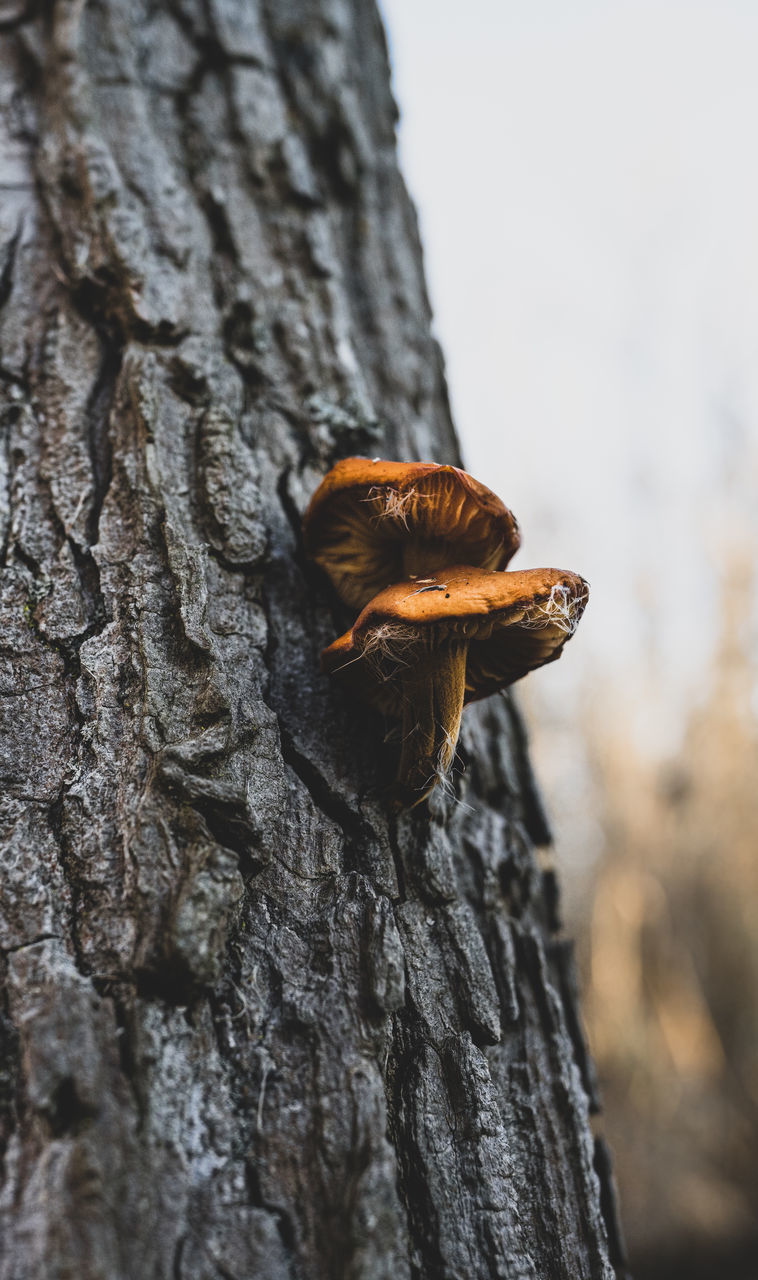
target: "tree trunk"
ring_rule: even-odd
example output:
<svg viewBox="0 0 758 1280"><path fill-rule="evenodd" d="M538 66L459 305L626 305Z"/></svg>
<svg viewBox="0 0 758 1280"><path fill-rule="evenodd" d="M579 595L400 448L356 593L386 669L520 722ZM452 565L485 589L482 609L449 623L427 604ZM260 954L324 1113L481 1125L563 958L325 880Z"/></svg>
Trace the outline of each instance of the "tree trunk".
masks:
<svg viewBox="0 0 758 1280"><path fill-rule="evenodd" d="M516 711L506 698L467 711L457 795L393 818L384 797L397 751L376 715L351 704L319 674L318 653L349 622L301 553L300 516L319 479L337 457L352 453L458 461L439 352L431 336L415 218L397 170L385 45L373 0L8 0L0 6L2 219L0 342L4 440L0 461L0 520L4 558L0 703L3 733L0 1081L2 1280L431 1277L588 1278L613 1276L607 1161L594 1170L588 1115L589 1069L578 1029L568 946L556 940L552 884L538 869L532 846L545 836Z"/></svg>

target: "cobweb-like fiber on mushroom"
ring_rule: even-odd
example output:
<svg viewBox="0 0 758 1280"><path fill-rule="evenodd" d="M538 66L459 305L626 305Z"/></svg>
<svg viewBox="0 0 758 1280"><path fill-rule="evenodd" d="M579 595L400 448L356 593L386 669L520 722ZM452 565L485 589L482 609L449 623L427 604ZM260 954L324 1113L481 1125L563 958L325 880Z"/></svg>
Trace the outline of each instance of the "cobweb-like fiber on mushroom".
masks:
<svg viewBox="0 0 758 1280"><path fill-rule="evenodd" d="M581 595L576 595L566 585L558 583L552 587L550 594L545 601L532 607L528 610L520 624L523 628L537 630L552 626L570 637L575 633L587 602L588 594L585 589Z"/></svg>
<svg viewBox="0 0 758 1280"><path fill-rule="evenodd" d="M417 647L419 639L417 629L401 623L385 622L372 629L367 635L360 655L371 669L377 679L383 682L390 679L400 670L410 665L410 655L412 650Z"/></svg>
<svg viewBox="0 0 758 1280"><path fill-rule="evenodd" d="M366 636L358 653L339 666L333 669L333 674L360 662L370 668L373 678L378 682L383 683L393 678L403 669L411 665L410 655L412 650L418 646L418 632L412 627L398 623L385 622L372 629Z"/></svg>
<svg viewBox="0 0 758 1280"><path fill-rule="evenodd" d="M456 799L452 776L454 764L457 757L457 736L438 724L442 735L442 739L434 759L431 763L431 770L424 780L416 784L417 796L411 807L415 807L425 799L436 787L449 799ZM418 729L418 724L411 724L405 736L412 736ZM389 740L393 733L389 733L384 741Z"/></svg>
<svg viewBox="0 0 758 1280"><path fill-rule="evenodd" d="M472 812L471 807L463 802L457 794L453 778L455 773L460 772L460 768L456 769L456 761L460 760L457 750L458 736L445 729L443 741L439 748L433 770L419 788L420 794L411 807L416 807L436 789L450 803Z"/></svg>
<svg viewBox="0 0 758 1280"><path fill-rule="evenodd" d="M429 495L419 493L417 489L410 488L402 492L389 486L377 485L368 490L368 496L361 501L375 505L375 509L372 513L372 520L379 521L385 519L400 522L407 531L409 517L418 503L428 500Z"/></svg>
<svg viewBox="0 0 758 1280"><path fill-rule="evenodd" d="M455 796L452 780L452 773L457 751L458 733L453 734L448 728L443 730L443 739L438 752L435 771L429 786L440 786L444 794L451 798Z"/></svg>

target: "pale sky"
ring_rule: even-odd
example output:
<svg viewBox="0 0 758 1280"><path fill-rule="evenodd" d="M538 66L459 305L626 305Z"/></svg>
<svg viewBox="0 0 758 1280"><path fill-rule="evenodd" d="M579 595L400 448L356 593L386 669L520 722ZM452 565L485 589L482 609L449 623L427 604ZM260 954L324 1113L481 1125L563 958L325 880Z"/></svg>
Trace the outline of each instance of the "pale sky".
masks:
<svg viewBox="0 0 758 1280"><path fill-rule="evenodd" d="M560 664L532 678L541 715L567 727L586 697L617 695L631 735L655 741L662 755L676 751L688 707L698 697L717 638L719 565L730 546L758 540L758 170L754 154L758 112L758 4L749 0L454 0L382 0L394 65L403 170L419 211L437 331L445 350L454 411L468 466L515 510L525 538L515 568L543 564L579 570L592 584L591 606ZM758 615L745 635L758 660Z"/></svg>

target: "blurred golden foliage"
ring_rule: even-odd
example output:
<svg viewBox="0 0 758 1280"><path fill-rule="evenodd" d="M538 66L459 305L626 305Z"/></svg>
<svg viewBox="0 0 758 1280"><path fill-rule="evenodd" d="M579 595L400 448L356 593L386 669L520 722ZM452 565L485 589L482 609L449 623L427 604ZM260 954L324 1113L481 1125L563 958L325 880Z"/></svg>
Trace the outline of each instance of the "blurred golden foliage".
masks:
<svg viewBox="0 0 758 1280"><path fill-rule="evenodd" d="M597 865L586 905L589 923L578 928L589 1037L600 1075L605 1112L603 1127L613 1148L622 1210L636 1280L651 1276L729 1276L731 1280L758 1278L758 717L749 702L755 675L746 628L753 608L754 567L738 561L732 565L724 588L723 629L713 680L703 703L693 714L678 758L663 768L633 754L627 744L605 732L593 764L605 808L602 817L605 853Z"/></svg>

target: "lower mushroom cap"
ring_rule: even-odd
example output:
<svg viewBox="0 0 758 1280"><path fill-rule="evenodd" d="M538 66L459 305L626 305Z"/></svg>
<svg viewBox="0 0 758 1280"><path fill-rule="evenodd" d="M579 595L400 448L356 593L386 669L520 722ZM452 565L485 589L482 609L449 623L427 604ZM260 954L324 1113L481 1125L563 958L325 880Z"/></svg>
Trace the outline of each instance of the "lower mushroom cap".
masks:
<svg viewBox="0 0 758 1280"><path fill-rule="evenodd" d="M578 625L588 599L588 584L577 574L557 569L493 572L458 565L442 574L396 584L380 592L362 611L352 628L322 652L322 670L333 675L341 671L366 700L388 712L393 704L394 675L415 662L427 651L461 639L468 643L466 701L478 699L521 678L531 670L557 658ZM397 714L403 709L398 699Z"/></svg>
<svg viewBox="0 0 758 1280"><path fill-rule="evenodd" d="M577 626L588 598L588 585L578 574L554 569L494 573L458 565L442 574L396 584L379 593L362 612L353 627L322 653L322 669L342 677L359 696L384 713L403 720L403 743L399 782L409 790L419 790L433 763L438 777L447 773L454 757L463 705L510 685L535 668L557 659Z"/></svg>

